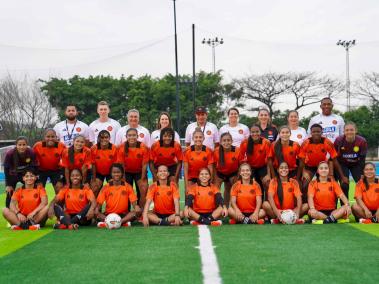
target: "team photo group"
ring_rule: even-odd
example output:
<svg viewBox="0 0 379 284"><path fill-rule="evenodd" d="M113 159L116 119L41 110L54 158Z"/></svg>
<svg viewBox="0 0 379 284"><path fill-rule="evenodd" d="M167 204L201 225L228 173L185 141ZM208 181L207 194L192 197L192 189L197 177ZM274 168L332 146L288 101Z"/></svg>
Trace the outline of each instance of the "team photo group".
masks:
<svg viewBox="0 0 379 284"><path fill-rule="evenodd" d="M37 230L44 227L48 218L54 219L54 229L77 229L83 226L94 226L112 229L131 226L135 224L167 226L180 226L184 224L221 226L225 221L231 224L328 224L349 222L349 218L364 224L379 223L379 183L374 162L366 162L368 144L353 122L344 122L342 117L333 113L333 101L329 98L323 98L320 102L320 114L312 117L307 130L299 126L299 115L297 111L289 111L286 126L273 126L269 111L265 108L259 108L256 124L247 126L239 122L239 109L231 108L226 112L227 122L220 129L208 119L207 107L199 106L195 110L196 121L188 125L182 146L179 134L174 130L169 113L163 111L157 118L157 128L151 133L139 123L139 113L137 109L128 110L127 125L122 127L119 122L110 118L110 106L104 100L97 104L98 119L88 125L78 119L79 111L75 105L67 105L65 112L66 119L44 131L42 139L34 145L29 145L27 139L21 136L16 139L15 147L8 151L3 162L6 186L6 203L2 213L12 230ZM45 188L48 181L54 186L55 196L49 200ZM350 181L355 181L351 189Z"/></svg>

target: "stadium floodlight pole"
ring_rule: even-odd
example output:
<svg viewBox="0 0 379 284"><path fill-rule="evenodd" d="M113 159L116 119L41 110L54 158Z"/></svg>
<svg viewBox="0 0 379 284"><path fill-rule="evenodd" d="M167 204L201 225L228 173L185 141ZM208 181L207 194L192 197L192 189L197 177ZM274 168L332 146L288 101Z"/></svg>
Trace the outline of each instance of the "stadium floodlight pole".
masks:
<svg viewBox="0 0 379 284"><path fill-rule="evenodd" d="M349 65L349 49L355 45L356 44L356 40L346 41L339 40L337 43L338 46L342 46L345 48L346 52L346 87L347 105L347 111L350 111L351 109L351 104L350 99L351 101L350 84Z"/></svg>
<svg viewBox="0 0 379 284"><path fill-rule="evenodd" d="M177 132L180 133L180 110L179 91L179 84L178 65L178 60L177 41L177 37L176 18L176 0L173 0L174 14L174 26L175 36L174 34L175 42L175 59L176 79L176 107L177 121L176 119L177 125Z"/></svg>
<svg viewBox="0 0 379 284"><path fill-rule="evenodd" d="M203 39L202 44L206 44L212 47L212 57L213 73L217 72L216 71L215 62L215 47L217 47L219 45L224 43L224 39L223 41L222 37L219 41L218 37L214 37L216 38L206 40L205 38Z"/></svg>

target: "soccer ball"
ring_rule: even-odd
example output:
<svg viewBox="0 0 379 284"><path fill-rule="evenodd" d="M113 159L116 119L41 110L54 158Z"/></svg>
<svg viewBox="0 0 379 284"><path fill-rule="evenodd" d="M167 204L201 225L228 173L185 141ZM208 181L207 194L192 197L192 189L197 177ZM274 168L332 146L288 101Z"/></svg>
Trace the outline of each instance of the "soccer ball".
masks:
<svg viewBox="0 0 379 284"><path fill-rule="evenodd" d="M105 223L107 228L111 230L112 229L116 229L120 228L121 224L121 218L118 214L114 213L110 213L112 214L107 215L105 219Z"/></svg>
<svg viewBox="0 0 379 284"><path fill-rule="evenodd" d="M289 209L287 210L283 210L281 214L281 217L284 223L287 224L294 224L296 221L297 217L294 211Z"/></svg>

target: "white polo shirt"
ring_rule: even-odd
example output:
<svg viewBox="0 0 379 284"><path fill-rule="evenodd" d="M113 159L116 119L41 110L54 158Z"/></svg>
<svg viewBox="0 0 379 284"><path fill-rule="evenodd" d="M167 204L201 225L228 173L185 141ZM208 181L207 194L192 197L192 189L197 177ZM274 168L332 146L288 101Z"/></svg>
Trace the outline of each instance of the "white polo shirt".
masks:
<svg viewBox="0 0 379 284"><path fill-rule="evenodd" d="M150 134L148 130L142 126L140 125L136 128L138 132L138 138L137 140L145 144L146 147L150 147ZM127 140L126 138L126 134L127 130L131 127L128 125L121 127L118 131L116 135L116 139L115 144L116 145L118 146L122 144Z"/></svg>
<svg viewBox="0 0 379 284"><path fill-rule="evenodd" d="M205 126L202 127L198 126L198 125L199 124L196 122L189 124L186 130L185 139L185 143L189 143L193 146L193 142L192 135L196 128L200 127L203 133L204 133L204 137L205 139L203 143L206 146L212 150L214 150L215 146L215 143L219 143L219 134L216 125L210 122L206 122Z"/></svg>
<svg viewBox="0 0 379 284"><path fill-rule="evenodd" d="M299 126L296 130L292 130L291 128L291 133L290 140L294 141L300 144L298 145L301 145L308 136L306 130L304 128L300 127Z"/></svg>
<svg viewBox="0 0 379 284"><path fill-rule="evenodd" d="M153 131L151 135L150 142L151 143L150 148L152 144L160 139L161 128L157 130ZM175 135L174 140L180 144L180 138L179 134L175 131Z"/></svg>
<svg viewBox="0 0 379 284"><path fill-rule="evenodd" d="M99 119L96 120L92 122L89 126L88 134L89 136L89 141L93 143L93 144L97 143L97 139L99 132L103 130L107 130L110 134L110 142L115 145L116 135L121 126L119 122L111 118L107 118L109 119L105 122L100 122Z"/></svg>
<svg viewBox="0 0 379 284"><path fill-rule="evenodd" d="M246 125L239 123L236 126L232 127L228 124L225 125L220 128L219 132L220 138L222 134L225 133L229 132L231 134L233 141L232 145L238 147L239 147L242 142L243 141L248 138L250 134L250 130L249 129Z"/></svg>
<svg viewBox="0 0 379 284"><path fill-rule="evenodd" d="M333 142L333 144L335 140L338 136L343 135L344 130L344 126L345 124L343 119L341 116L334 114L328 115L330 116L324 116L321 112L321 114L315 116L311 118L308 129L308 132L309 136L311 135L310 128L313 124L319 124L322 126L323 130L323 136L327 138Z"/></svg>
<svg viewBox="0 0 379 284"><path fill-rule="evenodd" d="M57 137L60 141L66 145L66 147L73 145L73 141L76 136L81 135L88 139L88 125L85 123L78 120L74 123L70 123L66 120L65 120L58 123L54 126L54 130L56 131Z"/></svg>

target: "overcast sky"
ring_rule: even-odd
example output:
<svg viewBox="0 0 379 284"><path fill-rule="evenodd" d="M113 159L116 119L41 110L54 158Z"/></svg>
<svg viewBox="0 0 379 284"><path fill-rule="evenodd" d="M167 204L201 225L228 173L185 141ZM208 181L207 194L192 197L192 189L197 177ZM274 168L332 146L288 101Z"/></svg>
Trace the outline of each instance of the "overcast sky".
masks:
<svg viewBox="0 0 379 284"><path fill-rule="evenodd" d="M350 62L352 80L364 72L379 71L379 0L327 0L313 1L295 0L291 1L219 0L176 0L179 60L179 73L192 73L191 26L193 22L196 26L196 70L212 71L211 47L201 44L201 39L218 36L226 42L216 48L216 69L222 69L226 80L251 73L261 73L269 71L316 71L322 74L329 74L345 78L345 52L341 46L335 46L338 39L348 40L357 39L357 45L351 49ZM20 75L28 74L32 77L45 78L50 76L67 78L77 74L85 76L101 74L118 76L122 74L138 76L147 73L156 76L175 72L174 51L173 0L67 0L63 1L45 0L22 1L18 0L0 0L0 77L7 72Z"/></svg>

